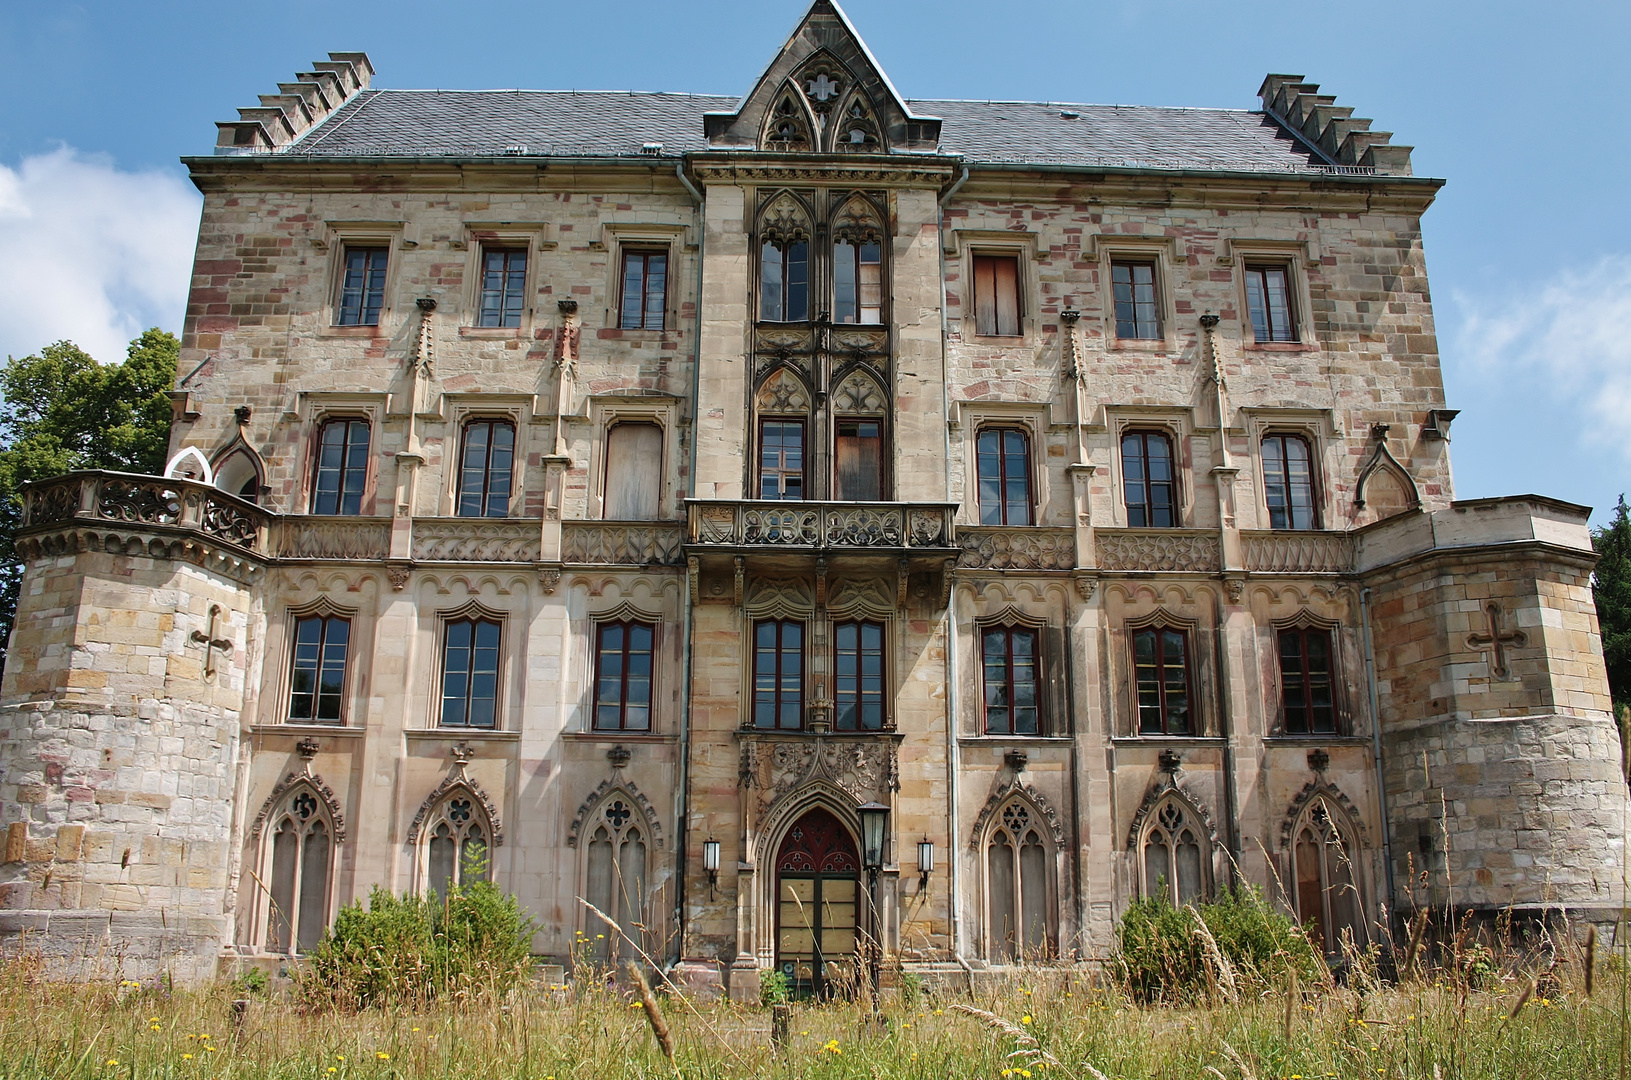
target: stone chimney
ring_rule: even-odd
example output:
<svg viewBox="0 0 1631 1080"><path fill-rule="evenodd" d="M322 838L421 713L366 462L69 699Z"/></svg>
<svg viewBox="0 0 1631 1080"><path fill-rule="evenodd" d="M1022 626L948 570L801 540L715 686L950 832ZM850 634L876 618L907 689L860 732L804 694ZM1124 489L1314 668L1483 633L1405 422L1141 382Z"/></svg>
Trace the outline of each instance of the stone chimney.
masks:
<svg viewBox="0 0 1631 1080"><path fill-rule="evenodd" d="M1384 175L1412 176L1410 157L1412 147L1390 145L1392 132L1370 131L1372 120L1353 117L1351 107L1335 105L1335 96L1319 94L1319 85L1305 82L1302 75L1268 74L1258 92L1266 112L1315 147L1328 164L1339 168L1362 168Z"/></svg>
<svg viewBox="0 0 1631 1080"><path fill-rule="evenodd" d="M369 85L375 70L364 52L331 52L327 61L314 62L312 71L297 73L295 83L278 83L278 93L259 95L260 106L239 109L239 120L219 122L216 153L225 155L269 153L281 150Z"/></svg>

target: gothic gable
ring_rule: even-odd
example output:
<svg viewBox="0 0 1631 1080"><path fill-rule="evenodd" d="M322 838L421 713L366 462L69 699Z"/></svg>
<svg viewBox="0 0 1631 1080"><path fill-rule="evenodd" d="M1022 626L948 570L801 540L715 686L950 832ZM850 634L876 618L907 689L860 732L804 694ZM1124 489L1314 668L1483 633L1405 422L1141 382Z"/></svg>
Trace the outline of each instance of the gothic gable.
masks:
<svg viewBox="0 0 1631 1080"><path fill-rule="evenodd" d="M886 153L896 150L931 152L938 150L940 119L912 114L836 2L816 0L781 50L733 112L706 114L704 127L710 146L717 148L751 148L777 152Z"/></svg>

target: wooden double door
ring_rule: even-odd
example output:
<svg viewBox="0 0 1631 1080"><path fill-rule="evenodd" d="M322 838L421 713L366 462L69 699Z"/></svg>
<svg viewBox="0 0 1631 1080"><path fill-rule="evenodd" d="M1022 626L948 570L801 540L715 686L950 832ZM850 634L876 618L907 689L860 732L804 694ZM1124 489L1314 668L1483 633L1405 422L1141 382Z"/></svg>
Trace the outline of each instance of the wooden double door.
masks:
<svg viewBox="0 0 1631 1080"><path fill-rule="evenodd" d="M777 964L794 996L823 998L854 991L859 973L860 934L864 927L863 895L856 843L848 829L829 810L813 809L798 820L785 836L777 856Z"/></svg>

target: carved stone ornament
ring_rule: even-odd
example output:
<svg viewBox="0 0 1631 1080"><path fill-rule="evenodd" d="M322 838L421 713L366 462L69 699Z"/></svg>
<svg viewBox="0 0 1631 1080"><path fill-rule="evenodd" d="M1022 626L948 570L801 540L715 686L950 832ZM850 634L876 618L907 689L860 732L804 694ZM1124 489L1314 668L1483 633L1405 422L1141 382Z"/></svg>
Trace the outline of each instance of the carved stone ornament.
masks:
<svg viewBox="0 0 1631 1080"><path fill-rule="evenodd" d="M1231 577L1225 579L1223 583L1225 590L1230 602L1234 604L1239 604L1243 598L1245 582L1240 578Z"/></svg>
<svg viewBox="0 0 1631 1080"><path fill-rule="evenodd" d="M1025 784L1017 778L998 786L989 797L976 819L970 832L969 843L970 850L977 851L1001 809L1012 800L1023 801L1038 813L1047 826L1055 844L1062 844L1065 840L1062 820L1056 809L1043 793L1033 785Z"/></svg>
<svg viewBox="0 0 1631 1080"><path fill-rule="evenodd" d="M1314 749L1307 756L1308 765L1313 772L1322 776L1329 769L1330 757L1328 752L1323 749Z"/></svg>
<svg viewBox="0 0 1631 1080"><path fill-rule="evenodd" d="M900 790L897 746L894 739L863 736L828 735L779 739L760 739L753 733L743 733L743 743L754 748L743 755L740 768L751 772L750 782L743 786L759 790L761 807L768 809L808 786L823 781L840 789L857 802L885 801L890 793Z"/></svg>
<svg viewBox="0 0 1631 1080"><path fill-rule="evenodd" d="M808 411L810 403L809 397L804 387L794 375L785 369L780 369L761 386L756 399L760 413L803 413Z"/></svg>
<svg viewBox="0 0 1631 1080"><path fill-rule="evenodd" d="M1340 789L1320 775L1306 784L1293 801L1282 821L1281 838L1281 850L1290 850L1295 829L1309 805L1317 800L1322 801L1329 807L1338 808L1338 812L1346 818L1345 825L1351 830L1352 836L1362 846L1368 845L1367 830L1356 807Z"/></svg>
<svg viewBox="0 0 1631 1080"><path fill-rule="evenodd" d="M422 802L409 827L406 838L408 843L416 843L427 819L443 800L461 789L479 802L491 826L494 846L503 846L503 829L495 803L476 781L463 775L462 771L447 777Z"/></svg>
<svg viewBox="0 0 1631 1080"><path fill-rule="evenodd" d="M963 550L958 565L971 569L1063 570L1074 568L1076 563L1075 534L1071 529L1037 528L968 527L958 529L957 543Z"/></svg>
<svg viewBox="0 0 1631 1080"><path fill-rule="evenodd" d="M841 415L857 415L870 416L883 415L887 409L887 399L875 380L863 371L851 371L832 393L831 399L834 412Z"/></svg>
<svg viewBox="0 0 1631 1080"><path fill-rule="evenodd" d="M300 739L296 744L296 749L300 757L307 762L313 760L321 749L321 744L319 740L309 735Z"/></svg>
<svg viewBox="0 0 1631 1080"><path fill-rule="evenodd" d="M1028 766L1028 755L1025 750L1016 748L1005 751L1004 756L1004 765L1016 774L1023 772Z"/></svg>
<svg viewBox="0 0 1631 1080"><path fill-rule="evenodd" d="M1204 573L1216 573L1220 568L1221 562L1216 534L1190 533L1167 529L1149 530L1100 530L1096 537L1098 565L1101 570L1124 571L1158 571Z"/></svg>
<svg viewBox="0 0 1631 1080"><path fill-rule="evenodd" d="M328 812L333 828L333 841L340 844L346 840L346 828L338 801L331 788L317 774L306 772L290 772L273 788L256 817L251 830L252 840L260 839L267 821L285 795L298 786L304 785L316 794L323 802Z"/></svg>
<svg viewBox="0 0 1631 1080"><path fill-rule="evenodd" d="M412 565L402 564L387 564L386 569L387 576L393 591L402 591L408 583L412 573Z"/></svg>
<svg viewBox="0 0 1631 1080"><path fill-rule="evenodd" d="M613 769L622 769L628 764L632 756L631 750L619 744L608 749L606 756Z"/></svg>
<svg viewBox="0 0 1631 1080"><path fill-rule="evenodd" d="M1193 798L1173 773L1161 772L1156 782L1152 784L1134 817L1127 838L1127 850L1136 850L1139 838L1142 834L1144 823L1168 797L1175 799L1186 809L1193 813L1204 829L1211 844L1215 847L1218 843L1218 832L1212 817L1199 800Z"/></svg>
<svg viewBox="0 0 1631 1080"><path fill-rule="evenodd" d="M1159 769L1170 776L1174 776L1181 770L1181 759L1179 754L1171 749L1163 749L1158 756Z"/></svg>
<svg viewBox="0 0 1631 1080"><path fill-rule="evenodd" d="M536 521L492 519L455 519L445 520L418 520L413 529L413 558L417 561L531 562L539 557L540 532Z"/></svg>
<svg viewBox="0 0 1631 1080"><path fill-rule="evenodd" d="M541 588L545 595L553 595L558 585L562 575L561 570L553 568L539 570L539 580Z"/></svg>
<svg viewBox="0 0 1631 1080"><path fill-rule="evenodd" d="M653 846L660 850L665 846L660 822L650 801L633 783L625 779L615 781L608 779L602 781L578 809L570 826L567 839L568 846L577 848L582 832L592 813L614 795L618 795L638 806L649 829Z"/></svg>
<svg viewBox="0 0 1631 1080"><path fill-rule="evenodd" d="M675 565L680 561L683 541L682 529L677 525L654 524L571 522L563 527L563 562L579 564L612 565Z"/></svg>
<svg viewBox="0 0 1631 1080"><path fill-rule="evenodd" d="M1085 602L1091 600L1096 593L1099 579L1091 576L1080 576L1075 579L1076 587L1080 598Z"/></svg>

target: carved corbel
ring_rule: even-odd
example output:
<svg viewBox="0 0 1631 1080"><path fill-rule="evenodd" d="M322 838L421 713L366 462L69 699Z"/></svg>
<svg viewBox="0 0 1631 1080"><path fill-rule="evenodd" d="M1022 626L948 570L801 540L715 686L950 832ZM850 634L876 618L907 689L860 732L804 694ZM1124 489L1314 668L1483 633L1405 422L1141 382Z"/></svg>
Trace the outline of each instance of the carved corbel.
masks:
<svg viewBox="0 0 1631 1080"><path fill-rule="evenodd" d="M735 606L740 607L743 603L745 583L745 556L734 556L734 577L733 596Z"/></svg>
<svg viewBox="0 0 1631 1080"><path fill-rule="evenodd" d="M905 610L910 576L909 560L905 558L900 558L897 563L897 579L896 606L897 610Z"/></svg>
<svg viewBox="0 0 1631 1080"><path fill-rule="evenodd" d="M544 595L553 595L558 585L562 575L561 569L557 567L547 567L539 569L539 581Z"/></svg>
<svg viewBox="0 0 1631 1080"><path fill-rule="evenodd" d="M948 606L955 583L954 572L958 561L954 558L944 560L941 572L941 586L940 605L943 609Z"/></svg>
<svg viewBox="0 0 1631 1080"><path fill-rule="evenodd" d="M387 576L393 591L401 592L409 582L412 571L412 563L387 563L386 568Z"/></svg>
<svg viewBox="0 0 1631 1080"><path fill-rule="evenodd" d="M1099 577L1087 575L1080 575L1075 578L1076 588L1081 599L1085 602L1091 600L1095 594L1099 581Z"/></svg>

